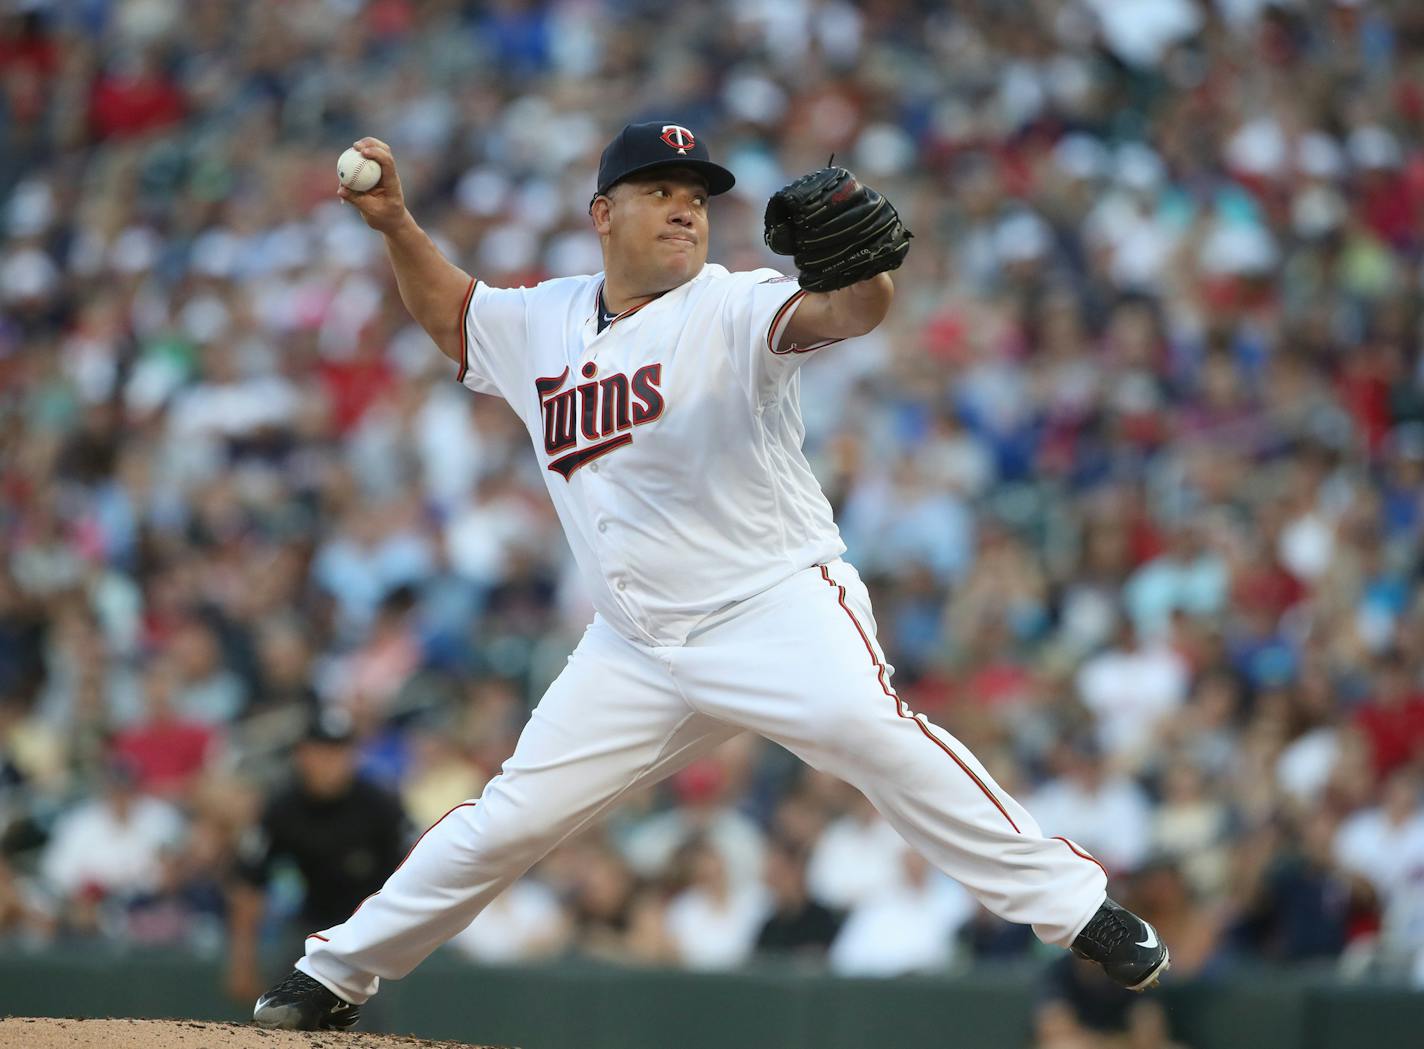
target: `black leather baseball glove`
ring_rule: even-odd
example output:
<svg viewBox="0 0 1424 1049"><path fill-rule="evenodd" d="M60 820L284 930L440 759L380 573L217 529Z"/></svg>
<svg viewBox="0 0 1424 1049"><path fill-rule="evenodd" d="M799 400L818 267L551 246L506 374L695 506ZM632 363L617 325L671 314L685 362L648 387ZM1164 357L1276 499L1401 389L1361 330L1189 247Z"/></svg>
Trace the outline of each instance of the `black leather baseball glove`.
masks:
<svg viewBox="0 0 1424 1049"><path fill-rule="evenodd" d="M908 252L911 234L903 225L895 208L877 191L859 182L848 170L840 167L827 167L799 178L772 195L765 212L765 242L775 253L793 256L802 289L819 292L836 290L900 266Z"/></svg>

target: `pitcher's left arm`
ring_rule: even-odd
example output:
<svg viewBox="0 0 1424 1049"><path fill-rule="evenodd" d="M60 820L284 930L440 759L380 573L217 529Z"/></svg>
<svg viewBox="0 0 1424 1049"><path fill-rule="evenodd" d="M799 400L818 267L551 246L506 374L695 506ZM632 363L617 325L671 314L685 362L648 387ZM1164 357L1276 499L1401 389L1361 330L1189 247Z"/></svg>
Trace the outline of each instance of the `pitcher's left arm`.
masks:
<svg viewBox="0 0 1424 1049"><path fill-rule="evenodd" d="M882 273L835 291L807 293L788 323L778 346L779 350L831 340L838 340L867 334L879 325L888 313L894 294L894 285L888 273Z"/></svg>
<svg viewBox="0 0 1424 1049"><path fill-rule="evenodd" d="M881 193L863 184L844 168L828 167L799 178L773 195L765 211L765 243L776 253L794 256L800 287L807 293L788 323L776 348L779 352L791 347L862 335L874 329L887 314L895 289L887 272L899 267L908 253L912 233L905 228L894 206Z"/></svg>

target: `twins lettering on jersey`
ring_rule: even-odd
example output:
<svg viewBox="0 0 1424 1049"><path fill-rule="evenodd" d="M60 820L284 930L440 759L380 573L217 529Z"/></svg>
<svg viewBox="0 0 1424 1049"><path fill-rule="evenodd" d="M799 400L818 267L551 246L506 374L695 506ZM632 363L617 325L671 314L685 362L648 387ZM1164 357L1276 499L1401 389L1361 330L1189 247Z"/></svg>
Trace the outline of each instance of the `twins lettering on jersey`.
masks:
<svg viewBox="0 0 1424 1049"><path fill-rule="evenodd" d="M633 441L632 428L656 420L663 413L664 401L660 390L662 367L661 363L642 366L629 377L620 373L597 379L597 366L590 362L584 364L580 373L588 381L565 388L571 373L567 367L557 376L536 379L535 384L542 411L545 452L552 457L547 467L568 480L578 468Z"/></svg>

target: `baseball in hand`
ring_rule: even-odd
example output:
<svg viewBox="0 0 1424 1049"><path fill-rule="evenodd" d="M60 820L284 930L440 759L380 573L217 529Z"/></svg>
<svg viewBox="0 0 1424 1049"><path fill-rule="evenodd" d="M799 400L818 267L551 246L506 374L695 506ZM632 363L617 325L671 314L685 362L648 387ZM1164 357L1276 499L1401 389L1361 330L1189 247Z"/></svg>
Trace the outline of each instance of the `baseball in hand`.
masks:
<svg viewBox="0 0 1424 1049"><path fill-rule="evenodd" d="M354 192L367 192L379 183L381 175L380 165L376 160L363 156L361 152L353 147L346 150L339 159L337 171L340 184Z"/></svg>

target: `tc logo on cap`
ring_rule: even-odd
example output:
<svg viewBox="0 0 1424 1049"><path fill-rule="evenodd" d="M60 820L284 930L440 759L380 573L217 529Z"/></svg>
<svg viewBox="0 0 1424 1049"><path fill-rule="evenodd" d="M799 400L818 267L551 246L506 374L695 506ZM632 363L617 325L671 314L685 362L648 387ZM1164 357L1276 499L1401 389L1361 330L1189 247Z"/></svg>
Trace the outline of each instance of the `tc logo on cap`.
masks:
<svg viewBox="0 0 1424 1049"><path fill-rule="evenodd" d="M679 154L686 155L688 149L693 147L695 143L695 137L692 131L680 125L663 125L661 139L669 146L677 150Z"/></svg>

